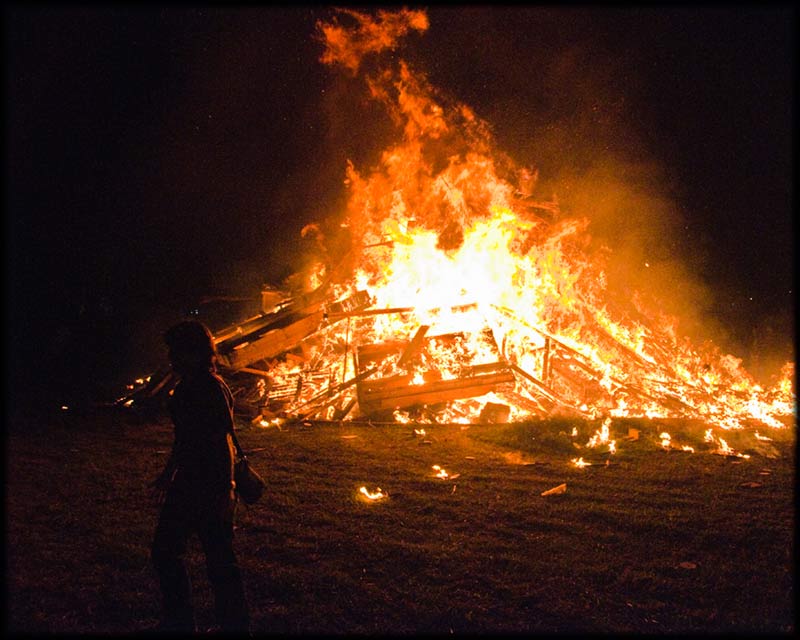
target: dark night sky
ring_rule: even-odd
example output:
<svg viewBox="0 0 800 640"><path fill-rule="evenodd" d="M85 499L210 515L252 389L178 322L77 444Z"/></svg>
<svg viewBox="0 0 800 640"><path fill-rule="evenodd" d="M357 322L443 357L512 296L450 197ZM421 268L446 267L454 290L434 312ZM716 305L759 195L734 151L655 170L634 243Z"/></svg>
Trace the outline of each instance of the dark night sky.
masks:
<svg viewBox="0 0 800 640"><path fill-rule="evenodd" d="M53 401L69 401L69 393L98 392L159 362L157 339L161 331L205 295L256 295L262 282L278 282L294 270L301 226L328 217L342 204L345 161L370 162L380 145L367 126L376 110L342 89L341 73L318 62L322 47L313 38L315 21L330 16L328 9L304 6L294 9L170 8L5 6L7 339L9 391L19 397L32 385L64 389ZM682 219L674 244L690 272L716 294L707 311L730 330L731 345L749 350L755 334L770 336L777 347L793 344L794 311L792 185L792 136L795 15L790 5L766 4L748 6L592 9L433 7L428 32L410 36L399 53L428 74L432 84L466 103L491 124L499 146L521 162L539 165L544 180L577 174L606 155L632 162L644 159L669 177L664 188ZM357 107L369 112L362 120L346 116Z"/></svg>

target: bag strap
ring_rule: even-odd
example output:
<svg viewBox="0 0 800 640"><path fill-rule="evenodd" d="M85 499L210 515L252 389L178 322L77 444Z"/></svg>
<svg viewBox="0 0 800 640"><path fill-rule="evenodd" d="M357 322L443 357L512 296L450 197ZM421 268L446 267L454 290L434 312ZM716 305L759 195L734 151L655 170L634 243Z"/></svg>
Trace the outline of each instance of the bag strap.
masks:
<svg viewBox="0 0 800 640"><path fill-rule="evenodd" d="M235 434L234 428L232 423L229 433L231 434L232 439L236 452L240 459L246 459L246 456L243 451Z"/></svg>
<svg viewBox="0 0 800 640"><path fill-rule="evenodd" d="M230 415L230 427L228 431L230 433L236 452L240 459L246 459L244 452L240 445L235 433L233 403L233 396L228 387L223 382L223 391L226 397L226 403L227 403Z"/></svg>

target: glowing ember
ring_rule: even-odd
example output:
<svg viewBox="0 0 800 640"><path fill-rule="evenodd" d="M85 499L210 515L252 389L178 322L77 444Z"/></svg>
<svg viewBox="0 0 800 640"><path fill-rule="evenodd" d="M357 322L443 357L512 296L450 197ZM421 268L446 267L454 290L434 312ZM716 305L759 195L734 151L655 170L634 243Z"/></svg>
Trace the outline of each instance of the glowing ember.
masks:
<svg viewBox="0 0 800 640"><path fill-rule="evenodd" d="M432 468L436 472L435 477L443 479L447 479L449 476L448 472L443 469L440 465L433 465Z"/></svg>
<svg viewBox="0 0 800 640"><path fill-rule="evenodd" d="M582 457L578 458L575 458L571 460L572 464L577 467L579 468L583 468L587 466L591 466L592 463L591 463L584 461Z"/></svg>
<svg viewBox="0 0 800 640"><path fill-rule="evenodd" d="M543 492L539 495L544 496L557 495L565 493L567 489L566 483L564 483Z"/></svg>
<svg viewBox="0 0 800 640"><path fill-rule="evenodd" d="M262 417L258 422L259 426L266 428L271 427L277 427L280 431L281 425L286 421L281 418L275 417L268 419Z"/></svg>
<svg viewBox="0 0 800 640"><path fill-rule="evenodd" d="M359 490L360 494L364 496L368 501L374 501L387 497L378 486L374 492L370 492L365 486L361 486Z"/></svg>

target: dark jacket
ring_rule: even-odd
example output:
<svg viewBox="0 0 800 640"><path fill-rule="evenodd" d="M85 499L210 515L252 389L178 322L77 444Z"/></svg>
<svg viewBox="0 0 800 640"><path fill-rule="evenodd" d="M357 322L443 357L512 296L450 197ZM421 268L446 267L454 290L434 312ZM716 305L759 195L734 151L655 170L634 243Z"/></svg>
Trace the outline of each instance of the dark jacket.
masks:
<svg viewBox="0 0 800 640"><path fill-rule="evenodd" d="M169 401L169 407L175 430L175 438L172 453L176 470L174 481L175 489L188 492L202 498L212 498L231 492L233 485L234 449L231 436L233 429L233 405L232 394L222 379L212 371L201 371L182 376Z"/></svg>

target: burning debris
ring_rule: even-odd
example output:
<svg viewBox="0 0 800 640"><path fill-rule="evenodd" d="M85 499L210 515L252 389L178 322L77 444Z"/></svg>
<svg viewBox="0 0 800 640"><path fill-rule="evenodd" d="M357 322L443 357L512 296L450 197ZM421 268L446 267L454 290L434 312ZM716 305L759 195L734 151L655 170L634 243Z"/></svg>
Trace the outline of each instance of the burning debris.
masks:
<svg viewBox="0 0 800 640"><path fill-rule="evenodd" d="M705 433L704 438L705 442L718 445L718 447L711 452L718 455L748 459L750 456L746 454L739 453L729 446L727 442L722 438L713 434L712 429L708 429Z"/></svg>
<svg viewBox="0 0 800 640"><path fill-rule="evenodd" d="M541 493L540 495L543 496L559 495L565 493L567 489L566 483L563 483Z"/></svg>
<svg viewBox="0 0 800 640"><path fill-rule="evenodd" d="M667 451L681 451L690 453L694 453L694 448L688 445L677 446L672 443L672 439L670 434L666 432L662 432L659 437L660 437L660 443L663 449Z"/></svg>
<svg viewBox="0 0 800 640"><path fill-rule="evenodd" d="M364 174L350 163L346 170L349 201L337 231L346 238L344 251L320 250L319 261L310 271L297 274L291 287L263 291L261 314L215 332L220 371L234 391L238 411L262 426L308 420L434 423L498 423L559 414L608 420L586 446L616 447L607 430L611 417L691 417L724 429L740 427L750 420L771 427L784 427L781 417L794 414L793 364L786 364L782 381L772 390L759 387L736 359L708 345L698 348L677 336L677 324L648 309L636 294L620 301L609 294L603 251L592 251L587 220L562 213L556 198L536 198L536 172L520 167L495 148L487 127L466 105L448 103L402 59L379 60L379 72L360 71L362 58L397 46L397 39L411 31L424 32L428 27L424 11L379 12L376 19L348 9L340 14L353 24L346 28L337 19L319 25L325 63L364 75L370 97L382 103L399 129L399 141L385 150L377 166ZM123 400L128 404L146 402L168 391L176 381L166 369L156 373Z"/></svg>
<svg viewBox="0 0 800 640"><path fill-rule="evenodd" d="M372 502L386 498L388 494L383 492L380 487L377 487L375 491L369 491L365 486L361 486L359 490L359 496L363 496L366 501Z"/></svg>
<svg viewBox="0 0 800 640"><path fill-rule="evenodd" d="M370 420L375 422L452 423L490 423L558 414L594 418L598 415L701 418L724 429L751 418L773 427L780 424L775 416L785 415L780 402L773 406L760 398L770 398L739 369L739 377L710 387L638 357L632 358L625 345L608 352L608 360L599 366L597 344L569 346L545 325L508 321L511 316L490 306L483 317L478 304L443 309L375 308L373 295L364 289L336 298L337 287L327 282L308 294L285 298L259 315L215 333L220 370L234 391L238 411L263 427L299 420ZM124 402L128 405L161 396L177 381L168 369L149 376ZM585 446L605 445L612 454L616 443L609 437L610 416ZM613 366L625 374L614 380L607 374ZM445 327L443 332L431 332L437 326ZM451 330L461 323L461 331Z"/></svg>

